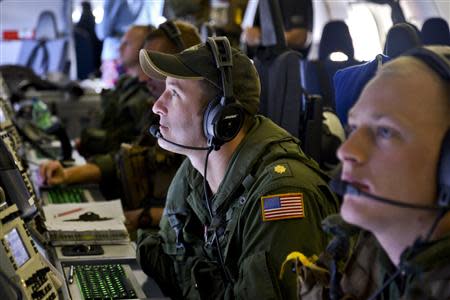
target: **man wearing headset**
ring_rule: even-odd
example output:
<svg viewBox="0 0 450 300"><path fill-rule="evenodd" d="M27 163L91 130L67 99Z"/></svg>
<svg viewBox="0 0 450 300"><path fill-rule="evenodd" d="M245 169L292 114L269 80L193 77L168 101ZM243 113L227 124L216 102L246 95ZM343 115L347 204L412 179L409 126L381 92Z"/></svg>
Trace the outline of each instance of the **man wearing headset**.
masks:
<svg viewBox="0 0 450 300"><path fill-rule="evenodd" d="M350 128L348 138L338 151L338 156L342 163L341 181L335 181L336 190L345 194L340 216L347 222L356 226L344 224L338 218L328 219L323 223L326 230L335 234L335 238L322 256L319 265L329 268L331 280L326 290L306 280L300 289L299 299L308 299L327 298L327 292L331 299L450 299L450 291L450 168L450 47L433 46L415 49L382 66L363 91L359 99L349 113L348 123ZM304 269L302 279L324 278L323 273L312 269ZM336 263L331 258L347 260L341 275L335 271ZM357 242L352 250L352 255L347 259L348 242L347 237L357 237Z"/></svg>
<svg viewBox="0 0 450 300"><path fill-rule="evenodd" d="M122 142L129 142L140 133L139 125L142 121L146 111L150 105L150 101L154 101L145 84L145 76L140 69L138 57L139 50L143 47L146 38L151 31L156 29L153 27L140 25L136 25L131 27L124 35L121 40L119 51L121 64L124 68L126 73L120 77L116 85L111 89L103 89L101 95L101 102L102 110L98 122L100 126L85 128L82 132L80 137L76 145L79 152L87 158L96 154L103 154L113 150L117 150Z"/></svg>
<svg viewBox="0 0 450 300"><path fill-rule="evenodd" d="M51 161L41 165L40 170L41 177L46 184L53 185L85 183L100 183L101 192L105 191L106 196L111 195L116 198L123 196L120 190L121 184L119 180L125 180L116 160L119 152L117 149L109 149L109 153L91 157L86 164L67 168L63 167L59 161ZM148 180L152 191L151 198L164 199L171 179L180 163L181 158L159 148L154 139L145 139L138 142L141 146L149 146L146 160L149 166L150 178L141 178L141 180ZM163 25L148 34L144 45L145 49L171 53L176 53L185 48L200 43L200 37L197 30L192 25L176 20L167 30L163 30ZM138 227L147 227L151 225L157 225L162 211L161 207L153 207L145 205L145 209L139 209L126 212L128 229L134 230ZM143 114L151 118L155 117L149 110L154 101L152 97L157 98L164 91L165 85L164 81L155 80L143 75L142 81L146 83L147 100L153 100L141 109ZM179 38L169 37L174 26L178 29ZM167 26L172 21L167 21ZM152 121L147 119L146 123ZM127 209L127 203L124 204ZM139 124L143 126L147 124Z"/></svg>
<svg viewBox="0 0 450 300"><path fill-rule="evenodd" d="M326 177L318 168L316 163L306 157L300 149L298 141L268 119L256 114L259 106L260 86L258 75L250 59L236 49L230 47L227 38L218 37L174 55L142 50L140 54L141 67L149 76L166 80L166 89L153 106L153 111L160 116L159 127L152 127L151 131L162 148L187 156L170 185L159 234L142 233L138 240L138 258L143 270L157 282L165 294L175 299L235 299L292 299L296 297L295 277L293 273L279 281L278 272L284 255L298 246L310 254L326 246L326 240L320 232L320 220L338 209L338 202L327 186Z"/></svg>

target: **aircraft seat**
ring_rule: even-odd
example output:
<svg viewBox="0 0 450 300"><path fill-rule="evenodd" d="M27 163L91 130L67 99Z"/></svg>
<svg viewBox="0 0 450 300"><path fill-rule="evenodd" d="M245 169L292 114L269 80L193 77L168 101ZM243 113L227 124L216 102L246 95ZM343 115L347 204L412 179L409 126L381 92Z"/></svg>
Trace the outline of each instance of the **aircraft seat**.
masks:
<svg viewBox="0 0 450 300"><path fill-rule="evenodd" d="M75 27L73 30L73 34L75 45L75 49L77 65L77 78L81 80L88 78L91 73L95 71L95 67L94 48L92 41L88 33L85 29Z"/></svg>
<svg viewBox="0 0 450 300"><path fill-rule="evenodd" d="M300 64L301 54L292 50L288 50L271 60L261 60L255 57L255 65L260 76L261 84L261 90L260 113L270 118L276 123L285 129L294 136L299 137L300 129L301 102L302 90L300 76Z"/></svg>
<svg viewBox="0 0 450 300"><path fill-rule="evenodd" d="M302 84L309 93L318 94L323 97L323 105L328 108L335 109L334 92L332 83L332 79L336 71L354 65L362 63L354 58L354 49L352 39L348 27L344 21L340 20L335 20L329 22L324 26L319 46L319 56L318 60L305 60L301 62L302 76ZM348 59L341 61L337 61L332 59L331 55L336 52L340 52L346 55Z"/></svg>
<svg viewBox="0 0 450 300"><path fill-rule="evenodd" d="M53 12L51 11L45 10L47 11L44 11L39 15L36 27L35 34L35 39L54 39L58 38L58 34L56 18Z"/></svg>
<svg viewBox="0 0 450 300"><path fill-rule="evenodd" d="M45 76L49 73L68 73L68 63L67 59L68 53L68 42L67 38L58 34L56 23L56 18L53 12L49 11L45 11L40 14L37 22L35 39L22 41L21 47L18 60L18 64L32 68L36 74Z"/></svg>
<svg viewBox="0 0 450 300"><path fill-rule="evenodd" d="M259 12L261 20L268 20L261 24L262 38L261 36L262 46L255 57L254 62L259 74L261 82L261 90L260 113L270 118L276 123L285 129L294 136L299 137L300 125L301 103L302 88L300 84L300 64L301 54L288 48L284 36L284 29L282 21L280 9L277 2L273 0L261 0L259 3Z"/></svg>
<svg viewBox="0 0 450 300"><path fill-rule="evenodd" d="M421 46L422 44L419 34L419 31L412 25L408 23L397 23L390 28L387 35L384 50L384 54L391 58L395 58L410 49Z"/></svg>
<svg viewBox="0 0 450 300"><path fill-rule="evenodd" d="M333 79L334 83L336 106L336 111L340 121L345 127L347 124L347 113L357 100L367 82L374 76L377 70L381 65L390 60L390 58L384 55L378 54L375 59L369 62L353 66L337 71Z"/></svg>
<svg viewBox="0 0 450 300"><path fill-rule="evenodd" d="M445 45L450 46L450 32L448 23L445 19L438 17L430 18L425 21L422 27L421 32L421 39L424 45Z"/></svg>
<svg viewBox="0 0 450 300"><path fill-rule="evenodd" d="M260 76L261 84L261 90L260 113L270 118L294 136L300 139L302 150L308 155L313 158L322 166L329 166L335 162L326 161L320 157L325 153L336 152L327 146L334 147L335 143L322 143L323 139L329 140L330 132L324 137L325 127L329 125L324 124L322 97L308 94L301 85L301 63L302 57L301 53L288 48L285 41L283 24L277 0L260 0L259 5L260 20L267 20L261 24L262 38L262 47L254 58L254 62ZM323 148L326 144L327 149ZM330 158L326 155L325 159Z"/></svg>

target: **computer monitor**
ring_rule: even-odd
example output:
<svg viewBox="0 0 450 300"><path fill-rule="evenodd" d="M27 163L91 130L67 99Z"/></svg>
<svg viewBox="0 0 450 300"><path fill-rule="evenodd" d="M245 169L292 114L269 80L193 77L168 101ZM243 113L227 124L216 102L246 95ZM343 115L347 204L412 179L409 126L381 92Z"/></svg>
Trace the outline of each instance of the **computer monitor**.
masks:
<svg viewBox="0 0 450 300"><path fill-rule="evenodd" d="M12 256L17 266L20 267L30 259L30 256L28 252L25 247L24 243L17 229L18 228L14 228L4 235L4 239L5 239L11 251Z"/></svg>
<svg viewBox="0 0 450 300"><path fill-rule="evenodd" d="M8 204L16 204L20 212L22 218L26 220L34 217L37 212L37 209L35 203L35 195L29 190L33 188L30 186L30 182L25 180L18 168L10 151L1 137L0 139L0 186L3 188Z"/></svg>
<svg viewBox="0 0 450 300"><path fill-rule="evenodd" d="M4 99L0 98L0 130L3 130L13 125L12 124L10 113L8 112L8 108L7 106L8 104Z"/></svg>
<svg viewBox="0 0 450 300"><path fill-rule="evenodd" d="M31 240L31 233L17 213L18 211L16 205L12 205L0 211L0 239L3 241L0 244L0 287L0 296L5 297L4 299L17 299L21 294L23 299L56 299L58 294L57 291L58 286L51 280L52 276L56 276L54 269L39 253L34 242Z"/></svg>

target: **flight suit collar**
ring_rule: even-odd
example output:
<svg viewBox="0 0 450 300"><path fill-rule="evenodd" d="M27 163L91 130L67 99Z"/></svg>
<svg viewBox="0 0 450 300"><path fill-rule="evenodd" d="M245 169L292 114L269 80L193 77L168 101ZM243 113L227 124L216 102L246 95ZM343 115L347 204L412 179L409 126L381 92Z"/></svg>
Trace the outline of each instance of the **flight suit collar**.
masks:
<svg viewBox="0 0 450 300"><path fill-rule="evenodd" d="M411 249L407 249L402 255L402 259L409 265L414 269L424 272L437 267L441 265L448 265L450 262L450 256L447 254L450 253L450 234L448 234L442 238L438 240L429 242L424 244L414 253Z"/></svg>
<svg viewBox="0 0 450 300"><path fill-rule="evenodd" d="M123 83L123 88L120 94L118 95L119 97L118 104L122 104L129 101L131 99L132 95L136 93L140 90L144 90L146 92L148 91L146 86L145 83L139 82L138 78L129 76L127 80Z"/></svg>
<svg viewBox="0 0 450 300"><path fill-rule="evenodd" d="M450 262L450 258L448 254L450 251L450 235L447 236L439 240L422 244L417 249L408 248L403 252L401 257L403 270L402 274L395 279L394 282L389 285L387 293L391 298L398 299L402 295L407 295L409 287L415 279L422 277L425 273L438 271L442 267L448 266ZM386 253L383 251L379 251L377 260L381 267L381 273L379 278L384 281L391 277L397 270L397 267L393 265ZM381 286L383 282L378 282L379 286Z"/></svg>

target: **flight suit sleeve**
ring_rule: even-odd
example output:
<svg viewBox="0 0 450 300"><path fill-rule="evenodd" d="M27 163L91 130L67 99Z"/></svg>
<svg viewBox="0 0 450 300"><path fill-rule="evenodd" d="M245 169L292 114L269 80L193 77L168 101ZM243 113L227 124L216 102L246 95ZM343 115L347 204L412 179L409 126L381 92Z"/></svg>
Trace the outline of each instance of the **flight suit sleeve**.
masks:
<svg viewBox="0 0 450 300"><path fill-rule="evenodd" d="M279 166L286 166L286 172L279 176L271 174L267 174L254 184L257 190L251 191L240 214L239 219L238 231L242 240L242 247L238 263L239 269L239 275L235 290L238 298L253 299L296 299L297 289L296 276L295 272L290 272L290 266L280 280L279 275L282 264L287 255L294 251L299 251L308 256L321 253L327 245L328 237L321 229L321 221L326 215L337 212L337 201L330 192L329 198L320 191L318 186L325 183L318 179L310 180L297 173L302 171L289 168L288 164L283 164ZM276 198L282 198L286 195L301 200L302 204L302 216L291 217L287 215L280 219L268 217L263 200L271 197ZM302 185L302 178L309 182Z"/></svg>
<svg viewBox="0 0 450 300"><path fill-rule="evenodd" d="M94 164L98 166L101 172L102 176L102 181L109 181L117 178L117 172L116 165L114 157L115 153L107 153L109 154L104 154L96 155L92 156L89 160L89 162Z"/></svg>
<svg viewBox="0 0 450 300"><path fill-rule="evenodd" d="M260 199L261 195L247 200L249 203L242 213L241 218L245 217L245 221L242 225L242 252L238 263L240 267L238 280L235 291L239 298L254 299L295 299L297 286L295 273L287 271L280 281L279 274L283 260L290 253L294 251L300 251L306 255L312 255L321 252L326 245L326 236L321 232L319 208L317 207L318 195L310 191L291 187L287 187L266 192L265 195L276 195L288 193L300 193L303 197L305 213L303 218L297 218L267 221L263 221Z"/></svg>
<svg viewBox="0 0 450 300"><path fill-rule="evenodd" d="M122 195L122 188L120 180L118 173L118 167L115 158L117 152L112 152L105 154L100 154L92 156L89 160L89 162L95 164L100 169L101 177L99 184L99 188L103 196L107 199L116 199Z"/></svg>
<svg viewBox="0 0 450 300"><path fill-rule="evenodd" d="M165 295L175 299L180 298L181 292L177 280L177 276L175 272L172 258L165 253L162 248L162 240L160 234L146 232L142 230L138 230L138 240L137 259L143 271L149 276L153 278ZM164 223L163 219L162 223Z"/></svg>
<svg viewBox="0 0 450 300"><path fill-rule="evenodd" d="M160 229L158 233L151 233L140 230L138 231L137 252L137 259L142 269L147 275L152 277L157 283L165 295L175 299L181 298L182 293L179 281L179 274L176 273L173 255L176 250L176 246L174 243L175 238L175 233L169 222L169 211L175 207L180 210L180 206L176 203L171 206L173 199L170 195L174 189L178 192L177 188L184 182L179 178L184 176L183 167L180 167L169 189L169 194L162 218L159 225Z"/></svg>

